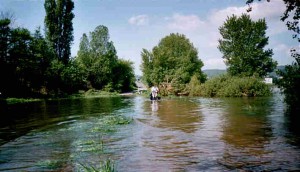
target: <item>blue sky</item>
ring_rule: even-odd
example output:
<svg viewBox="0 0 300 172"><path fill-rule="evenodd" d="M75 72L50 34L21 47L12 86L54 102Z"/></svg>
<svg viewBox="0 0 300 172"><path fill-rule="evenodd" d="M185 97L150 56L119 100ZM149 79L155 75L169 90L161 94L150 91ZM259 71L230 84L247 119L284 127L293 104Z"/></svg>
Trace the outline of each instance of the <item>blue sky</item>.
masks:
<svg viewBox="0 0 300 172"><path fill-rule="evenodd" d="M186 36L198 50L198 56L204 63L203 69L225 69L226 67L222 59L222 55L217 48L220 37L218 28L224 23L227 17L233 14L240 15L246 12L247 6L244 0L74 0L75 6L74 11L75 17L73 21L74 33L74 41L72 47L72 56L76 56L82 34L92 32L98 25L104 25L108 27L110 34L110 39L114 42L119 58L130 60L134 62L135 73L141 75L140 67L141 61L141 52L143 48L150 50L164 37L172 33L178 33L185 34ZM284 23L279 20L279 19L286 7L281 0L273 0L269 3L265 2L253 3L253 10L250 14L253 20L265 18L268 26L267 34L270 38L268 48L272 48L274 53L273 58L281 65L290 64L294 59L290 56L289 49L292 47L299 47L298 42L292 39L292 33L287 30ZM45 13L43 4L44 0L0 0L0 11L13 13L15 18L14 26L24 27L33 32L38 27L44 28L44 19Z"/></svg>

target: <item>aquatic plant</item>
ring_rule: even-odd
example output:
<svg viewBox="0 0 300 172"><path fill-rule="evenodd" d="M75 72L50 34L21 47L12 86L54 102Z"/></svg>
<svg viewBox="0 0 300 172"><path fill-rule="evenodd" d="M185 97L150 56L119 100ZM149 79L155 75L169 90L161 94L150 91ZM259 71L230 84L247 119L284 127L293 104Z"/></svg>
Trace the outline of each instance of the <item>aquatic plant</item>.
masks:
<svg viewBox="0 0 300 172"><path fill-rule="evenodd" d="M42 160L44 161L39 161L37 164L37 166L47 169L57 169L62 167L63 163L62 161L58 160Z"/></svg>
<svg viewBox="0 0 300 172"><path fill-rule="evenodd" d="M6 100L7 104L13 104L20 103L33 102L42 101L42 99L37 99L31 98L27 99L23 98L7 98Z"/></svg>
<svg viewBox="0 0 300 172"><path fill-rule="evenodd" d="M133 120L134 119L125 116L119 115L110 115L112 116L107 116L103 118L103 123L109 125L125 125L130 124Z"/></svg>
<svg viewBox="0 0 300 172"><path fill-rule="evenodd" d="M91 165L88 165L80 164L85 172L113 172L117 171L115 169L115 165L113 161L109 159L103 162L100 162L100 166L99 168Z"/></svg>
<svg viewBox="0 0 300 172"><path fill-rule="evenodd" d="M91 89L87 91L83 94L83 97L87 98L94 97L105 97L118 96L119 94L115 92L100 91L100 90Z"/></svg>

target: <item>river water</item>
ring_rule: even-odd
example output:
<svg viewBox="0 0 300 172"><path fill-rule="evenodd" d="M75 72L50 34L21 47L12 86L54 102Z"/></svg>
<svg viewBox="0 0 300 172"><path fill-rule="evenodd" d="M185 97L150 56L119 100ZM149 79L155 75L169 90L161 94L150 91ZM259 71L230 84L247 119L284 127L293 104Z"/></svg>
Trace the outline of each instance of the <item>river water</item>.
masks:
<svg viewBox="0 0 300 172"><path fill-rule="evenodd" d="M0 171L82 171L87 167L99 168L102 162L109 160L114 164L115 170L120 171L139 172L144 171L148 172L185 171L285 171L300 170L300 145L299 122L288 117L285 113L285 107L282 96L277 93L272 97L264 98L189 98L185 97L167 98L153 102L144 97L140 96L63 100L58 100L10 105L1 105L0 140ZM104 118L121 115L133 120L130 124L122 125L106 125Z"/></svg>

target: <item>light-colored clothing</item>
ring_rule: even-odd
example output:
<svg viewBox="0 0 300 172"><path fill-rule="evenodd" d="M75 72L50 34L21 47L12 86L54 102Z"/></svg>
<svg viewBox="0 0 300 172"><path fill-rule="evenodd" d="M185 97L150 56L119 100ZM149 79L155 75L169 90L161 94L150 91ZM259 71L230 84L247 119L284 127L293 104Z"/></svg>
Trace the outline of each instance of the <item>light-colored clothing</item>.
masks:
<svg viewBox="0 0 300 172"><path fill-rule="evenodd" d="M152 86L151 89L152 96L153 98L157 98L157 95L159 91L158 87L154 86Z"/></svg>

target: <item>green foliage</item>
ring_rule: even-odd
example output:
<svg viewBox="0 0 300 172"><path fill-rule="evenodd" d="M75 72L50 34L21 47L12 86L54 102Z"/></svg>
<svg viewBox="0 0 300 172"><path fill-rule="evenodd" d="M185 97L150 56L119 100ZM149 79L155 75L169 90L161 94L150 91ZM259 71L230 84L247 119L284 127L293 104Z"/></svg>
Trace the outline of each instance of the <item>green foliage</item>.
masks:
<svg viewBox="0 0 300 172"><path fill-rule="evenodd" d="M254 97L267 96L271 95L271 92L269 86L263 82L260 78L252 77L239 77L226 75L223 75L216 77L209 80L204 84L201 87L201 93L203 96L212 97Z"/></svg>
<svg viewBox="0 0 300 172"><path fill-rule="evenodd" d="M132 61L120 59L117 61L117 65L113 68L113 87L115 91L120 92L127 92L133 90L135 85L135 79L133 63Z"/></svg>
<svg viewBox="0 0 300 172"><path fill-rule="evenodd" d="M219 28L222 39L219 40L219 44L218 49L223 53L226 65L228 66L228 70L229 74L233 75L252 76L257 75L261 77L274 70L277 64L272 58L273 53L272 49L264 50L264 46L268 45L268 37L265 36L267 27L265 20L261 19L255 22L251 20L249 15L243 14L240 18L234 15L230 17L225 21L224 25Z"/></svg>
<svg viewBox="0 0 300 172"><path fill-rule="evenodd" d="M112 116L107 116L103 118L103 123L106 125L125 125L130 124L133 120L134 119L125 116L119 115L110 115Z"/></svg>
<svg viewBox="0 0 300 172"><path fill-rule="evenodd" d="M61 75L64 88L66 91L71 93L76 91L82 89L86 88L85 83L86 85L87 76L82 67L76 61L72 60L63 68Z"/></svg>
<svg viewBox="0 0 300 172"><path fill-rule="evenodd" d="M183 90L185 85L190 82L191 77L195 75L201 82L205 81L206 77L201 70L203 63L198 57L198 51L189 40L184 36L186 35L172 33L161 40L158 45L153 48L151 52L144 49L141 54L142 58L142 62L141 69L148 85L158 84L163 83L171 83L174 88L175 92L179 92Z"/></svg>
<svg viewBox="0 0 300 172"><path fill-rule="evenodd" d="M201 84L196 75L194 75L191 79L187 87L189 94L189 96L200 96L201 94L200 89L201 91L201 87L200 83Z"/></svg>
<svg viewBox="0 0 300 172"><path fill-rule="evenodd" d="M41 34L38 28L33 35L25 28L13 28L9 27L10 21L9 19L0 20L0 44L1 42L0 75L3 80L0 88L0 92L2 92L5 97L23 97L34 96L40 94L40 90L48 84L47 80L48 80L47 72L50 66L53 55L51 48L49 48L45 40Z"/></svg>
<svg viewBox="0 0 300 172"><path fill-rule="evenodd" d="M296 63L291 64L293 65L288 65L286 66L284 71L279 71L279 75L282 76L282 79L280 79L278 84L279 86L283 91L285 95L285 101L291 110L300 110L299 103L300 105L300 90L299 92L300 84L300 65Z"/></svg>
<svg viewBox="0 0 300 172"><path fill-rule="evenodd" d="M285 101L289 107L289 111L291 112L295 111L296 113L294 114L299 114L300 109L299 107L300 101L299 96L300 98L300 88L299 90L300 82L299 76L300 72L300 55L299 48L294 48L296 49L291 49L291 55L295 60L296 61L291 64L286 66L286 70L285 72L281 71L279 71L279 75L282 77L279 82L279 86L283 91L285 95ZM286 8L283 14L280 19L284 22L286 22L287 29L293 31L293 38L296 39L300 44L300 36L299 38L300 30L299 20L300 18L300 1L298 0L283 0L286 6ZM245 2L249 5L255 1L256 0L248 0ZM248 11L251 11L251 7L250 5Z"/></svg>
<svg viewBox="0 0 300 172"><path fill-rule="evenodd" d="M73 25L72 21L74 17L74 15L72 11L74 8L74 2L71 0L45 0L44 6L46 13L45 19L44 21L45 23L47 40L49 41L57 56L57 58L65 64L67 64L69 60L69 58L71 54L71 46L73 39Z"/></svg>
<svg viewBox="0 0 300 172"><path fill-rule="evenodd" d="M7 104L11 104L24 103L32 102L43 101L40 99L31 99L17 98L7 98L6 100Z"/></svg>
<svg viewBox="0 0 300 172"><path fill-rule="evenodd" d="M117 96L118 94L114 92L101 91L93 89L90 89L84 93L83 96L83 97L87 98L102 97L113 96Z"/></svg>
<svg viewBox="0 0 300 172"><path fill-rule="evenodd" d="M112 81L113 68L116 66L117 61L117 57L115 48L113 42L109 41L109 35L107 27L102 25L96 27L94 31L90 33L90 41L85 33L81 39L80 45L78 53L78 57L76 59L81 66L82 66L84 71L87 75L87 79L91 84L93 88L100 89L104 88L106 85L106 91L110 87L109 85Z"/></svg>
<svg viewBox="0 0 300 172"><path fill-rule="evenodd" d="M112 41L109 40L109 33L107 26L100 26L96 27L94 31L90 33L90 40L85 33L82 37L79 48L78 55L75 60L81 68L83 73L87 76L86 82L91 83L92 88L101 89L105 91L119 91L117 92L131 91L133 88L135 77L134 78L133 64L132 62L118 59L116 51Z"/></svg>
<svg viewBox="0 0 300 172"><path fill-rule="evenodd" d="M114 162L111 160L109 159L103 162L100 162L100 166L99 168L89 165L85 165L81 164L81 165L83 168L85 172L114 172L116 171L115 168Z"/></svg>
<svg viewBox="0 0 300 172"><path fill-rule="evenodd" d="M224 82L231 76L228 75L220 75L222 76L218 76L208 80L201 86L201 95L204 96L209 97L213 97L217 96L219 90L224 86Z"/></svg>

